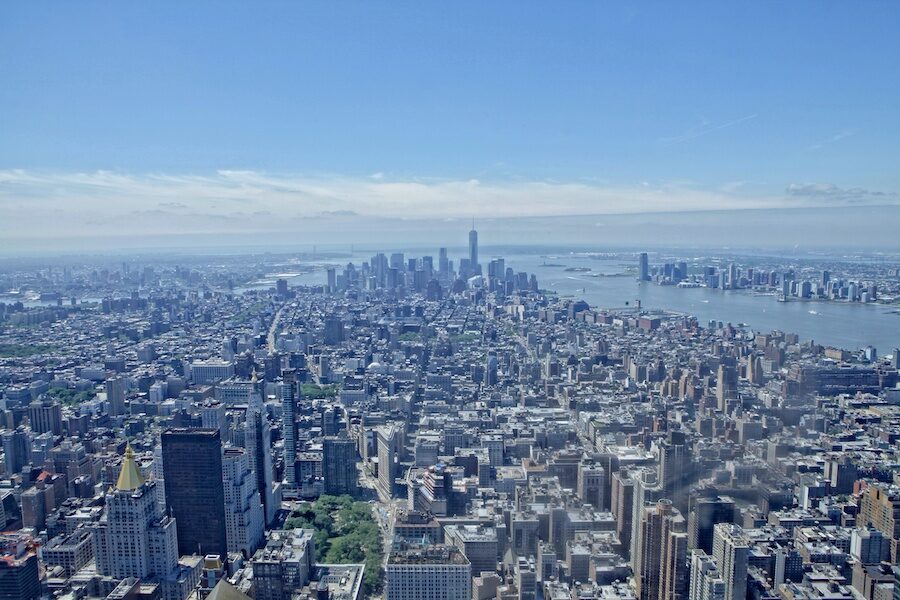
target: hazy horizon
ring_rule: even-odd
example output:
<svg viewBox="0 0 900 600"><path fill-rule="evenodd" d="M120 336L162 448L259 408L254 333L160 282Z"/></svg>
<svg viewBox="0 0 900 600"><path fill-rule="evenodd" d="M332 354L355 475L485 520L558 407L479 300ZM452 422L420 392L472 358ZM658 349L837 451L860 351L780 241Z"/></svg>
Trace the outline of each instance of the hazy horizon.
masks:
<svg viewBox="0 0 900 600"><path fill-rule="evenodd" d="M474 216L486 241L589 244L822 247L874 250L896 248L900 200L900 84L890 74L900 43L891 26L900 16L898 3L744 5L699 1L676 6L665 3L575 3L567 5L458 3L452 11L439 4L220 4L215 7L165 1L148 6L86 2L75 5L7 4L0 11L0 163L0 251L3 255L145 247L199 247L247 244L222 238L242 234L271 246L285 236L301 236L310 244L455 242Z"/></svg>
<svg viewBox="0 0 900 600"><path fill-rule="evenodd" d="M900 253L900 243L894 224L900 220L900 206L869 206L859 207L672 212L506 218L482 218L475 221L483 247L549 247L598 250L715 249L749 249L770 251ZM472 219L389 219L350 215L331 215L283 225L279 229L258 226L251 221L237 222L224 230L151 234L19 237L0 249L0 256L9 257L156 252L231 252L255 249L259 251L309 252L316 246L320 252L345 251L351 247L384 250L411 248L464 248ZM797 227L798 212L804 225Z"/></svg>

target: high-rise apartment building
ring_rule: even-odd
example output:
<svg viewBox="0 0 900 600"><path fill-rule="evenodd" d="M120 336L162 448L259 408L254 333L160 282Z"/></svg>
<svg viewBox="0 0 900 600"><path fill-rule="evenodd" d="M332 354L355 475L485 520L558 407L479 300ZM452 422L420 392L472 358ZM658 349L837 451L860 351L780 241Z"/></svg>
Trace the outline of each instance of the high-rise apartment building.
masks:
<svg viewBox="0 0 900 600"><path fill-rule="evenodd" d="M222 444L219 429L167 429L161 436L167 508L178 523L178 547L180 554L218 555L225 558L228 549L226 531Z"/></svg>
<svg viewBox="0 0 900 600"><path fill-rule="evenodd" d="M650 469L640 469L633 472L634 483L632 513L632 525L630 557L633 571L637 574L640 569L643 549L641 539L642 517L646 508L655 506L657 501L665 497L662 487L659 483L657 471Z"/></svg>
<svg viewBox="0 0 900 600"><path fill-rule="evenodd" d="M891 562L896 564L900 559L900 487L881 483L872 483L864 491L860 501L860 514L857 522L861 526L872 526L891 540Z"/></svg>
<svg viewBox="0 0 900 600"><path fill-rule="evenodd" d="M719 410L726 412L728 408L728 401L737 397L737 392L738 376L736 366L722 363L718 368L717 374L716 391L717 403Z"/></svg>
<svg viewBox="0 0 900 600"><path fill-rule="evenodd" d="M678 510L673 507L671 501L662 498L655 506L644 508L640 516L640 540L641 551L635 574L636 589L639 600L679 600L685 594L687 579L687 543L686 522Z"/></svg>
<svg viewBox="0 0 900 600"><path fill-rule="evenodd" d="M297 449L297 431L295 389L294 372L285 371L283 381L276 385L276 395L282 406L282 433L284 440L284 451L285 481L288 487L296 488L298 484L296 471Z"/></svg>
<svg viewBox="0 0 900 600"><path fill-rule="evenodd" d="M713 551L712 555L718 566L719 571L725 583L725 600L745 600L747 585L747 575L750 543L740 526L730 523L721 523L714 526Z"/></svg>
<svg viewBox="0 0 900 600"><path fill-rule="evenodd" d="M616 521L616 528L622 547L627 554L626 558L630 558L634 495L634 481L628 471L620 471L613 474L611 489L611 509Z"/></svg>
<svg viewBox="0 0 900 600"><path fill-rule="evenodd" d="M692 551L691 558L689 600L725 600L725 583L720 574L714 560L703 550L697 549Z"/></svg>

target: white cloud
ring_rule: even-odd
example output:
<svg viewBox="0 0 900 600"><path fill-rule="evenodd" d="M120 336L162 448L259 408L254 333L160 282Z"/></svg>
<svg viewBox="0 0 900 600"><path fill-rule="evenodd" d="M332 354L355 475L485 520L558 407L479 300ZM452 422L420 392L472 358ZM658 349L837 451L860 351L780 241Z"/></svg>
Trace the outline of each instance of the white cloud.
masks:
<svg viewBox="0 0 900 600"><path fill-rule="evenodd" d="M363 177L285 175L245 170L223 170L204 175L151 173L139 175L109 171L62 173L21 170L0 170L0 205L10 217L0 222L0 235L9 238L59 235L126 235L130 233L204 233L252 231L291 231L306 220L367 218L412 219L496 218L774 208L796 204L798 198L833 203L835 194L809 193L791 186L786 195L754 195L727 187L707 190L691 182L652 183L646 182L616 186L598 182L504 181L417 179L392 179L386 175Z"/></svg>

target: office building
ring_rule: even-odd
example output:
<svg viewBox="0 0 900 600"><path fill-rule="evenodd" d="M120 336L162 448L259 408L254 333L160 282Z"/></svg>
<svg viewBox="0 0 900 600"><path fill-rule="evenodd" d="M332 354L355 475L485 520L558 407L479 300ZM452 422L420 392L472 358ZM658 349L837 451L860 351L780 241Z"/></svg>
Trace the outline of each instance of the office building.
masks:
<svg viewBox="0 0 900 600"><path fill-rule="evenodd" d="M639 254L638 279L640 281L650 281L650 272L649 268L648 255L645 251Z"/></svg>
<svg viewBox="0 0 900 600"><path fill-rule="evenodd" d="M601 465L587 462L582 462L578 464L577 485L577 494L582 501L589 504L597 510L601 510L604 508L606 492L606 473Z"/></svg>
<svg viewBox="0 0 900 600"><path fill-rule="evenodd" d="M313 540L314 530L310 529L274 530L268 534L265 545L254 553L251 562L253 577L254 600L292 600L294 593L309 582L316 558Z"/></svg>
<svg viewBox="0 0 900 600"><path fill-rule="evenodd" d="M69 535L61 534L49 540L42 548L42 559L44 564L49 567L61 567L66 577L71 577L94 559L93 531L87 527L80 527Z"/></svg>
<svg viewBox="0 0 900 600"><path fill-rule="evenodd" d="M474 573L491 572L496 571L498 567L498 541L496 529L472 525L447 525L444 529L446 543L457 547L465 556L469 562Z"/></svg>
<svg viewBox="0 0 900 600"><path fill-rule="evenodd" d="M473 220L473 226L468 235L469 247L469 256L470 268L473 275L478 274L479 270L478 234L474 227L474 218Z"/></svg>
<svg viewBox="0 0 900 600"><path fill-rule="evenodd" d="M272 457L272 440L271 427L259 394L254 394L248 407L244 427L244 447L247 452L249 466L253 475L256 489L259 494L264 510L266 524L271 523L275 517L277 508L273 493L274 487L274 471Z"/></svg>
<svg viewBox="0 0 900 600"><path fill-rule="evenodd" d="M168 429L161 434L166 502L167 508L178 523L178 548L180 554L196 554L201 556L215 554L225 558L228 550L226 528L221 435L217 429Z"/></svg>
<svg viewBox="0 0 900 600"><path fill-rule="evenodd" d="M32 458L31 437L28 430L22 427L16 429L4 432L2 436L5 466L7 475L19 474L25 466L31 463Z"/></svg>
<svg viewBox="0 0 900 600"><path fill-rule="evenodd" d="M686 434L682 431L670 431L665 441L661 442L660 447L659 477L665 496L671 500L675 506L681 510L686 510L687 506L686 495L686 490L690 481L692 464L691 457L691 447Z"/></svg>
<svg viewBox="0 0 900 600"><path fill-rule="evenodd" d="M216 358L211 358L204 361L196 361L191 364L190 369L191 379L194 384L199 385L218 383L234 376L234 363L230 361L226 361Z"/></svg>
<svg viewBox="0 0 900 600"><path fill-rule="evenodd" d="M388 558L386 571L385 600L472 600L472 568L466 557L458 548L451 546L428 546L421 549L392 551Z"/></svg>
<svg viewBox="0 0 900 600"><path fill-rule="evenodd" d="M357 454L355 442L346 436L328 436L323 443L323 461L324 489L326 494L335 495L347 494L354 496L357 492L358 473L356 465L357 459Z"/></svg>
<svg viewBox="0 0 900 600"><path fill-rule="evenodd" d="M41 596L41 585L36 547L29 535L16 533L5 533L0 535L0 600L38 600Z"/></svg>
<svg viewBox="0 0 900 600"><path fill-rule="evenodd" d="M716 524L734 522L735 514L735 502L730 497L692 498L688 521L688 529L689 533L688 544L689 549L699 549L708 554L712 552L713 538L713 531Z"/></svg>
<svg viewBox="0 0 900 600"><path fill-rule="evenodd" d="M41 400L37 400L29 404L28 409L29 422L33 431L38 434L43 433L50 433L57 436L62 435L63 431L62 424L62 407L60 402L46 398Z"/></svg>
<svg viewBox="0 0 900 600"><path fill-rule="evenodd" d="M248 455L243 449L230 447L224 450L223 459L223 472L226 536L228 551L242 553L245 558L249 558L262 543L264 538L265 519L264 510L256 485L256 481L250 468Z"/></svg>
<svg viewBox="0 0 900 600"><path fill-rule="evenodd" d="M127 389L127 382L125 378L119 376L106 379L105 386L108 408L108 414L111 416L117 416L125 414L125 404Z"/></svg>
<svg viewBox="0 0 900 600"><path fill-rule="evenodd" d="M135 461L130 445L126 451L116 484L107 494L104 518L90 525L93 535L94 551L98 574L116 579L134 578L160 584L165 600L184 600L200 579L199 560L180 563L177 540L178 534L176 520L166 513L156 501L155 481L145 481Z"/></svg>
<svg viewBox="0 0 900 600"><path fill-rule="evenodd" d="M863 565L877 565L884 561L889 561L891 547L890 540L886 538L882 532L872 528L864 528L860 527L853 530L851 534L850 556Z"/></svg>
<svg viewBox="0 0 900 600"><path fill-rule="evenodd" d="M394 494L395 480L397 476L400 458L401 440L400 434L396 427L392 425L377 428L376 435L378 462L378 478L377 483L381 499L391 499Z"/></svg>

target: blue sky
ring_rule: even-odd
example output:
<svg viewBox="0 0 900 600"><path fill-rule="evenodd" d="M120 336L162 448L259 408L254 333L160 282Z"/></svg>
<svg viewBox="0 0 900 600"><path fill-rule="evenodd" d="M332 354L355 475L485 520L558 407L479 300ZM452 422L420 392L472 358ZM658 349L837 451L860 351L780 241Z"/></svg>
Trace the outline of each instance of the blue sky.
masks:
<svg viewBox="0 0 900 600"><path fill-rule="evenodd" d="M0 203L15 210L56 213L61 227L79 213L92 215L80 228L127 222L155 226L178 214L189 229L215 230L211 215L238 218L295 210L297 218L328 212L429 217L538 215L897 203L900 190L900 2L484 3L27 2L0 5Z"/></svg>

